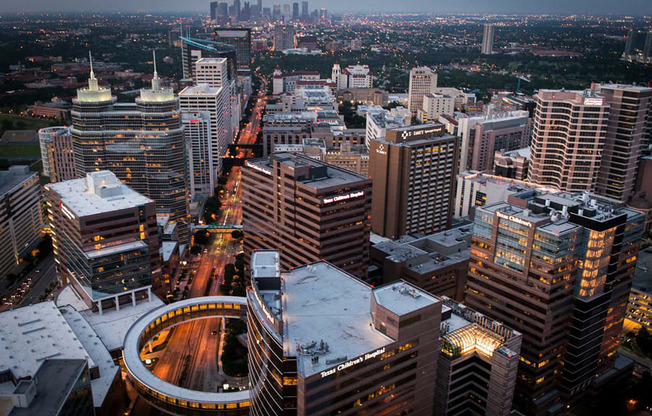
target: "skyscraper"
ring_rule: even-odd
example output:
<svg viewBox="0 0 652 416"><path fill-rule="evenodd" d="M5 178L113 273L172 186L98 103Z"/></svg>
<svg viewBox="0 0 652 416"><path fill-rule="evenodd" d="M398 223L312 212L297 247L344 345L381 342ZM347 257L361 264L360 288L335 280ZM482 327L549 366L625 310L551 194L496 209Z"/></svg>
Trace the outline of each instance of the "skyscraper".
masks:
<svg viewBox="0 0 652 416"><path fill-rule="evenodd" d="M216 20L217 18L217 14L218 2L216 1L212 1L210 4L210 16L211 20Z"/></svg>
<svg viewBox="0 0 652 416"><path fill-rule="evenodd" d="M75 169L74 154L70 127L49 127L39 130L39 140L41 152L41 158L43 166L43 175L49 177L51 182L55 182L72 179L76 177Z"/></svg>
<svg viewBox="0 0 652 416"><path fill-rule="evenodd" d="M183 78L192 80L194 75L196 61L202 58L227 58L228 62L228 75L230 79L236 79L237 75L237 64L236 47L228 44L202 39L198 39L187 36L181 36Z"/></svg>
<svg viewBox="0 0 652 416"><path fill-rule="evenodd" d="M371 225L374 233L393 239L403 235L417 233L430 234L450 228L452 220L452 207L458 155L459 138L446 133L443 124L429 124L388 130L385 138L371 140L369 144L370 172L373 182L372 218Z"/></svg>
<svg viewBox="0 0 652 416"><path fill-rule="evenodd" d="M281 51L294 48L295 46L295 31L294 26L290 25L276 25L274 35L274 51Z"/></svg>
<svg viewBox="0 0 652 416"><path fill-rule="evenodd" d="M292 19L296 21L299 19L299 4L298 2L294 2L292 5Z"/></svg>
<svg viewBox="0 0 652 416"><path fill-rule="evenodd" d="M474 231L467 284L466 302L470 307L523 333L523 339L515 402L519 403L520 409L532 414L538 414L551 406L564 394L568 396L579 392L595 379L613 368L629 292L643 228L644 215L636 211L620 207L611 200L599 200L585 193L544 194L537 190L527 190L510 197L511 204L503 202L476 208Z"/></svg>
<svg viewBox="0 0 652 416"><path fill-rule="evenodd" d="M287 153L276 153L268 158L248 160L242 170L243 231L245 235L244 248L246 258L250 259L253 251L257 249L279 249L281 256L281 266L286 269L324 258L340 268L361 278L366 277L369 258L369 241L371 201L371 178L304 156Z"/></svg>
<svg viewBox="0 0 652 416"><path fill-rule="evenodd" d="M249 71L251 63L251 29L247 28L217 28L213 30L214 39L215 41L235 46L236 52L237 70L242 70Z"/></svg>
<svg viewBox="0 0 652 416"><path fill-rule="evenodd" d="M309 2L307 1L302 1L302 6L301 17L304 21L305 20L309 18Z"/></svg>
<svg viewBox="0 0 652 416"><path fill-rule="evenodd" d="M117 176L108 171L89 172L84 178L50 184L45 187L48 211L49 225L52 230L54 252L60 277L64 284L71 284L87 305L101 312L103 308L115 306L119 308L121 302L132 303L132 296L137 292L162 289L158 234L155 202L122 183Z"/></svg>
<svg viewBox="0 0 652 416"><path fill-rule="evenodd" d="M494 31L494 24L485 24L483 31L483 38L482 42L481 53L487 55L493 53Z"/></svg>
<svg viewBox="0 0 652 416"><path fill-rule="evenodd" d="M602 153L606 138L609 113L609 105L604 99L589 91L540 90L535 98L537 106L535 110L531 148L531 156L528 177L530 182L548 186L564 191L575 192L582 191L595 192Z"/></svg>
<svg viewBox="0 0 652 416"><path fill-rule="evenodd" d="M416 115L418 110L422 108L424 95L430 93L434 93L437 86L437 74L428 67L424 66L425 67L415 67L410 72L408 98L408 110L414 115Z"/></svg>
<svg viewBox="0 0 652 416"><path fill-rule="evenodd" d="M188 158L188 172L190 191L191 196L193 200L207 198L213 195L215 184L215 179L216 175L214 169L211 134L211 113L207 112L187 112L183 111L182 120L185 130Z"/></svg>
<svg viewBox="0 0 652 416"><path fill-rule="evenodd" d="M186 150L178 100L171 89L163 88L155 69L151 89L142 89L135 103L117 105L109 89L99 86L92 69L88 87L79 89L73 103L71 131L77 175L82 177L89 173L101 170L109 170L130 187L155 201L158 215L169 216L171 221L177 224L181 243L186 243L189 237L186 168Z"/></svg>

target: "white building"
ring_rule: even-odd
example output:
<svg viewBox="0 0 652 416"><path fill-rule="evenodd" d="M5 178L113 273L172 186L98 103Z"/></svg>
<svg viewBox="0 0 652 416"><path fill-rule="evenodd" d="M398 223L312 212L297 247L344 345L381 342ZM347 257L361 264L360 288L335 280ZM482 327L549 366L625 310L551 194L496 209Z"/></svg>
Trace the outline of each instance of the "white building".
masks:
<svg viewBox="0 0 652 416"><path fill-rule="evenodd" d="M212 146L211 131L211 114L208 112L184 112L182 116L182 121L185 128L185 133L188 158L188 172L190 188L190 192L193 200L201 199L210 197L214 193L216 172L214 170L213 155L211 151Z"/></svg>
<svg viewBox="0 0 652 416"><path fill-rule="evenodd" d="M483 54L492 54L493 52L494 32L494 28L493 24L484 24L483 37L481 52Z"/></svg>
<svg viewBox="0 0 652 416"><path fill-rule="evenodd" d="M366 134L365 143L368 149L371 140L384 139L386 136L387 129L391 129L408 126L411 124L411 113L403 107L396 107L396 108L389 110L382 109L382 111L368 111L366 117Z"/></svg>
<svg viewBox="0 0 652 416"><path fill-rule="evenodd" d="M426 123L435 121L442 115L452 115L455 110L455 99L452 95L429 93L424 95L422 108L417 111L417 118L421 121Z"/></svg>
<svg viewBox="0 0 652 416"><path fill-rule="evenodd" d="M437 74L428 67L424 66L425 67L415 67L410 72L408 98L408 110L414 115L416 115L418 110L422 108L423 104L423 97L429 93L434 93L437 86Z"/></svg>
<svg viewBox="0 0 652 416"><path fill-rule="evenodd" d="M216 175L222 170L222 157L226 154L227 146L233 142L232 128L233 118L230 110L232 107L231 96L227 88L223 87L214 87L204 84L188 87L179 93L180 107L184 113L209 112L211 121L211 147L214 175Z"/></svg>
<svg viewBox="0 0 652 416"><path fill-rule="evenodd" d="M200 58L195 64L195 73L194 84L206 84L212 87L222 87L228 81L227 58Z"/></svg>
<svg viewBox="0 0 652 416"><path fill-rule="evenodd" d="M351 65L343 69L342 70L337 62L332 69L332 79L335 83L338 91L339 90L350 88L371 88L373 83L373 78L370 73L369 65Z"/></svg>

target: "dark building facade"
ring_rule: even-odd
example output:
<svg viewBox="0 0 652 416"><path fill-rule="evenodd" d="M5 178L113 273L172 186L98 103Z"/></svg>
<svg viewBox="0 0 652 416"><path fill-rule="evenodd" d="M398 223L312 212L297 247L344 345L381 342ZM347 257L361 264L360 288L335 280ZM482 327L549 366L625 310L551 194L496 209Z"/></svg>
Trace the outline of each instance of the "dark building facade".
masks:
<svg viewBox="0 0 652 416"><path fill-rule="evenodd" d="M252 47L251 40L251 28L217 28L213 30L214 39L215 41L231 45L235 47L236 53L236 65L238 70L249 71L252 58L251 51Z"/></svg>

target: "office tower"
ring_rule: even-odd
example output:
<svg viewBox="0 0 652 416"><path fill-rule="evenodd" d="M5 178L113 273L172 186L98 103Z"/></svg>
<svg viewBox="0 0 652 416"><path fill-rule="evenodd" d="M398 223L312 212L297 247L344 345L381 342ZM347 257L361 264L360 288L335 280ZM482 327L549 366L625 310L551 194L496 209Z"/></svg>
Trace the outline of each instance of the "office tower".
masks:
<svg viewBox="0 0 652 416"><path fill-rule="evenodd" d="M202 39L198 39L187 37L181 37L182 53L182 61L183 75L184 79L192 80L194 75L196 62L202 58L227 58L228 66L228 77L235 80L237 76L237 64L236 49L234 46L218 42Z"/></svg>
<svg viewBox="0 0 652 416"><path fill-rule="evenodd" d="M205 84L211 87L217 88L225 86L229 83L228 72L228 60L225 58L200 58L195 64L195 73L194 80L195 84Z"/></svg>
<svg viewBox="0 0 652 416"><path fill-rule="evenodd" d="M418 110L422 108L424 95L430 93L434 93L437 86L437 74L428 67L424 66L425 67L414 67L410 72L408 98L408 110L414 115L416 115Z"/></svg>
<svg viewBox="0 0 652 416"><path fill-rule="evenodd" d="M84 178L50 184L45 187L47 202L49 225L52 231L54 253L61 281L65 284L71 284L87 305L100 310L114 304L119 308L120 302L132 302L131 293L162 289L155 202L137 192L121 182L119 178L110 171L88 172Z"/></svg>
<svg viewBox="0 0 652 416"><path fill-rule="evenodd" d="M252 283L247 292L247 310L249 357L249 375L252 385L250 414L254 416L290 414L326 415L341 413L433 415L436 373L440 347L438 338L442 308L440 300L415 287L400 281L377 288L373 288L325 261L307 264L281 274L279 253L271 250L259 250L252 255Z"/></svg>
<svg viewBox="0 0 652 416"><path fill-rule="evenodd" d="M652 31L648 31L646 35L645 42L643 50L643 56L645 60L645 62L649 62L652 58Z"/></svg>
<svg viewBox="0 0 652 416"><path fill-rule="evenodd" d="M652 113L652 88L627 85L611 84L597 87L609 110L606 132L595 193L624 202L629 200L633 193L636 179L638 166L642 150L647 144L648 121Z"/></svg>
<svg viewBox="0 0 652 416"><path fill-rule="evenodd" d="M636 33L633 28L630 28L626 37L626 44L624 53L625 57L628 57L633 55L633 46L635 34Z"/></svg>
<svg viewBox="0 0 652 416"><path fill-rule="evenodd" d="M4 279L19 263L20 258L33 248L40 237L43 225L40 187L38 172L29 172L29 166L15 165L9 167L8 171L0 171L0 199L2 203L0 207L0 276Z"/></svg>
<svg viewBox="0 0 652 416"><path fill-rule="evenodd" d="M535 111L531 147L531 156L528 174L528 181L568 192L586 191L595 192L600 166L601 157L607 136L607 127L609 116L609 104L601 97L589 91L540 90L535 97L537 105Z"/></svg>
<svg viewBox="0 0 652 416"><path fill-rule="evenodd" d="M229 135L231 127L231 121L229 117L230 99L227 88L223 87L212 87L206 84L200 84L195 86L187 87L179 93L180 107L184 113L189 112L207 112L210 114L211 124L210 130L212 160L214 176L216 176L222 171L222 158L226 153L228 144L232 143L233 137Z"/></svg>
<svg viewBox="0 0 652 416"><path fill-rule="evenodd" d="M423 96L423 104L421 108L417 110L417 118L422 122L436 122L441 115L453 115L455 108L455 97L447 94L442 94L428 93Z"/></svg>
<svg viewBox="0 0 652 416"><path fill-rule="evenodd" d="M262 0L257 0L256 3L258 12L258 16L259 18L263 16L263 13L264 9L262 4Z"/></svg>
<svg viewBox="0 0 652 416"><path fill-rule="evenodd" d="M294 2L292 5L292 18L295 22L296 21L299 19L299 4L298 2Z"/></svg>
<svg viewBox="0 0 652 416"><path fill-rule="evenodd" d="M201 199L205 199L213 195L215 184L215 179L216 175L214 169L211 134L211 112L182 112L182 121L185 130L188 159L188 173L190 189L190 195L193 200Z"/></svg>
<svg viewBox="0 0 652 416"><path fill-rule="evenodd" d="M369 217L371 210L371 180L367 177L304 156L285 153L275 153L268 158L248 160L242 170L242 185L244 248L246 260L250 259L253 251L257 249L279 249L281 257L281 266L286 269L317 260L324 259L360 278L366 277L369 257Z"/></svg>
<svg viewBox="0 0 652 416"><path fill-rule="evenodd" d="M321 23L327 23L328 19L328 12L326 8L320 8L318 12L318 18Z"/></svg>
<svg viewBox="0 0 652 416"><path fill-rule="evenodd" d="M245 1L242 9L240 15L239 20L242 21L249 21L251 18L251 11L249 2Z"/></svg>
<svg viewBox="0 0 652 416"><path fill-rule="evenodd" d="M393 239L403 235L417 233L430 234L450 228L452 220L452 207L455 177L457 170L456 163L458 156L459 138L447 134L442 124L430 124L387 130L385 139L375 139L370 142L370 172L373 179L372 232Z"/></svg>
<svg viewBox="0 0 652 416"><path fill-rule="evenodd" d="M109 170L131 188L155 201L158 216L170 216L170 221L178 225L180 244L185 244L189 240L185 139L179 109L179 102L171 89L161 87L161 82L155 69L151 89L142 89L135 103L123 103L117 104L109 89L99 86L92 70L88 88L77 89L77 98L73 99L72 124L71 130L77 176L101 170Z"/></svg>
<svg viewBox="0 0 652 416"><path fill-rule="evenodd" d="M481 53L485 55L489 55L493 53L494 33L494 24L484 24L483 37L481 51Z"/></svg>
<svg viewBox="0 0 652 416"><path fill-rule="evenodd" d="M370 255L372 265L376 267L374 274L380 274L382 284L389 283L402 279L436 296L447 296L459 301L463 300L468 268L472 231L472 227L465 226L421 237L409 235L401 236L400 240L395 241L389 240L382 241L371 246Z"/></svg>
<svg viewBox="0 0 652 416"><path fill-rule="evenodd" d="M510 196L511 203L503 202L476 208L466 296L468 306L521 332L523 339L515 399L520 410L532 414L539 414L558 401L561 394L572 395L578 393L595 379L613 368L632 278L636 263L644 217L642 213L622 207L610 200L597 200L585 193L568 193L546 194L535 189Z"/></svg>
<svg viewBox="0 0 652 416"><path fill-rule="evenodd" d="M273 6L273 15L272 13L273 20L277 21L281 19L281 6L280 4L276 4L274 5Z"/></svg>
<svg viewBox="0 0 652 416"><path fill-rule="evenodd" d="M216 19L219 23L224 24L228 22L229 18L228 7L228 3L224 2L220 2L217 4L216 15Z"/></svg>
<svg viewBox="0 0 652 416"><path fill-rule="evenodd" d="M217 28L213 30L214 40L217 42L228 44L234 46L236 51L236 64L238 70L242 70L249 71L251 63L251 29L247 28Z"/></svg>
<svg viewBox="0 0 652 416"><path fill-rule="evenodd" d="M281 51L294 48L295 46L295 30L293 26L289 25L276 25L274 35L274 51Z"/></svg>
<svg viewBox="0 0 652 416"><path fill-rule="evenodd" d="M240 0L233 0L233 3L230 15L233 21L233 22L237 22L240 20L241 8Z"/></svg>
<svg viewBox="0 0 652 416"><path fill-rule="evenodd" d="M309 2L307 1L302 1L301 7L302 6L301 18L304 20L310 19L309 18Z"/></svg>
<svg viewBox="0 0 652 416"><path fill-rule="evenodd" d="M512 402L519 360L519 355L522 339L522 334L463 305L443 296L442 301L441 337L442 341L441 353L438 361L434 416L466 414L505 416L512 414Z"/></svg>
<svg viewBox="0 0 652 416"><path fill-rule="evenodd" d="M283 17L286 21L290 20L291 16L291 8L290 4L283 4L282 7L282 13Z"/></svg>
<svg viewBox="0 0 652 416"><path fill-rule="evenodd" d="M76 178L74 155L71 132L69 127L62 127L48 127L39 130L39 140L43 170L43 175L49 177L51 182L56 182Z"/></svg>
<svg viewBox="0 0 652 416"><path fill-rule="evenodd" d="M373 81L368 65L350 65L343 69L342 70L337 62L333 67L332 72L332 81L335 82L338 90L350 88L371 88Z"/></svg>
<svg viewBox="0 0 652 416"><path fill-rule="evenodd" d="M218 2L216 1L212 1L214 2L210 2L210 16L211 20L216 20L218 15L217 14Z"/></svg>
<svg viewBox="0 0 652 416"><path fill-rule="evenodd" d="M460 118L458 122L458 132L461 138L460 171L478 171L491 172L493 168L494 156L496 151L510 151L525 148L530 144L530 136L532 128L532 122L527 111L497 112L491 107L484 115Z"/></svg>

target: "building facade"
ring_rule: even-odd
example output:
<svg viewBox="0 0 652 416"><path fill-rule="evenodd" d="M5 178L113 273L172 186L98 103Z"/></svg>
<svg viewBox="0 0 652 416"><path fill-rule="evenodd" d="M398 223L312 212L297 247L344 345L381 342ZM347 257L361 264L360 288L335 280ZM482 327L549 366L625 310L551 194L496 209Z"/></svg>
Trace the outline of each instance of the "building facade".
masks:
<svg viewBox="0 0 652 416"><path fill-rule="evenodd" d="M373 180L372 231L384 237L397 238L403 235L417 233L430 234L450 228L452 221L452 209L459 143L459 138L446 133L442 124L429 124L388 130L385 139L371 140L370 145L370 173Z"/></svg>
<svg viewBox="0 0 652 416"><path fill-rule="evenodd" d="M529 147L510 151L505 151L501 150L494 153L493 171L494 175L506 178L510 178L522 181L526 180L529 163L530 151Z"/></svg>
<svg viewBox="0 0 652 416"><path fill-rule="evenodd" d="M274 51L281 51L289 49L293 49L295 46L295 30L294 26L290 25L276 25L274 31Z"/></svg>
<svg viewBox="0 0 652 416"><path fill-rule="evenodd" d="M372 88L373 84L373 79L368 65L350 65L343 69L337 63L333 65L331 78L336 84L337 91L350 88Z"/></svg>
<svg viewBox="0 0 652 416"><path fill-rule="evenodd" d="M116 175L108 171L89 172L86 177L47 185L46 191L49 225L52 231L54 253L60 278L63 284L71 284L87 305L99 311L112 306L119 308L120 303L130 303L137 292L150 292L151 288L160 293L165 291L161 279L161 270L159 252L159 238L156 217L156 207L154 202L123 184Z"/></svg>
<svg viewBox="0 0 652 416"><path fill-rule="evenodd" d="M236 66L239 71L250 71L252 57L251 52L251 28L216 28L213 30L214 40L216 41L234 46L236 51Z"/></svg>
<svg viewBox="0 0 652 416"><path fill-rule="evenodd" d="M435 380L439 347L438 335L441 316L441 302L436 298L404 282L373 288L324 261L305 265L281 274L278 253L266 249L255 253L252 259L252 285L247 294L248 312L249 371L252 388L250 415L326 415L344 412L352 413L433 415ZM328 292L330 296L319 295Z"/></svg>
<svg viewBox="0 0 652 416"><path fill-rule="evenodd" d="M44 128L39 130L39 141L41 152L41 158L43 166L43 175L49 177L51 182L55 182L69 180L76 177L73 142L70 127L61 126L63 127L52 127Z"/></svg>
<svg viewBox="0 0 652 416"><path fill-rule="evenodd" d="M408 109L412 114L416 116L418 110L423 107L423 99L426 94L436 92L437 84L437 73L428 67L424 66L411 69L409 77L408 105Z"/></svg>
<svg viewBox="0 0 652 416"><path fill-rule="evenodd" d="M29 171L29 166L14 165L6 171L0 171L0 198L2 202L0 206L0 275L4 279L19 263L20 258L37 242L41 235L43 226L41 193L38 173Z"/></svg>
<svg viewBox="0 0 652 416"><path fill-rule="evenodd" d="M534 189L510 197L509 201L477 208L475 220L465 302L472 308L521 332L523 337L515 400L519 409L529 414L541 414L564 406L564 400L588 387L595 378L606 373L613 368L635 266L644 219L641 213L615 205L607 200L597 200L586 194L544 194Z"/></svg>
<svg viewBox="0 0 652 416"><path fill-rule="evenodd" d="M483 28L483 37L481 49L481 54L486 55L493 54L494 32L494 24L485 24Z"/></svg>
<svg viewBox="0 0 652 416"><path fill-rule="evenodd" d="M366 277L369 257L369 242L371 202L371 179L305 156L284 153L277 153L268 158L248 160L242 170L242 187L244 246L245 257L248 261L255 249L279 249L282 267L286 269L321 259L325 259L340 268L361 278Z"/></svg>
<svg viewBox="0 0 652 416"><path fill-rule="evenodd" d="M214 168L212 148L211 125L211 114L208 112L184 112L182 116L182 120L185 130L188 159L188 174L190 189L190 195L193 200L201 199L205 199L213 195L215 187L215 181L216 175Z"/></svg>

